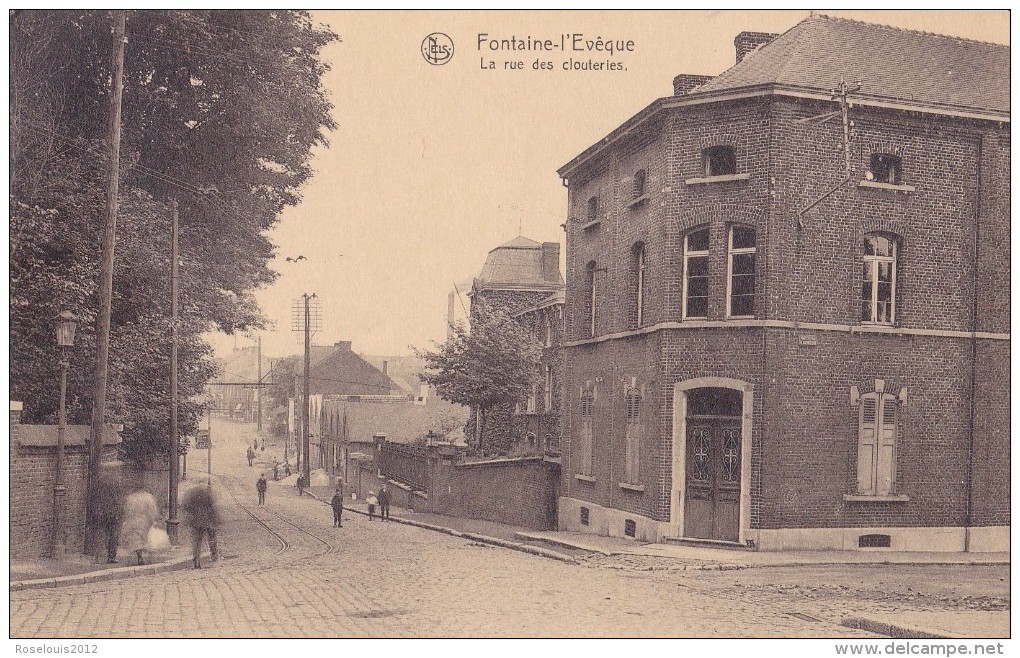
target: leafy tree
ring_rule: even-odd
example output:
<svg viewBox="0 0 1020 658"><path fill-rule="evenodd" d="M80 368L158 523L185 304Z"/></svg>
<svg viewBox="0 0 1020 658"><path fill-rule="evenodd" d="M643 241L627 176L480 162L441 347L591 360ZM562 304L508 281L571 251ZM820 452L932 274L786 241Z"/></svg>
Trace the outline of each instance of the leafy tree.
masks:
<svg viewBox="0 0 1020 658"><path fill-rule="evenodd" d="M128 455L141 461L165 458L169 422L170 304L170 199L180 203L180 382L182 434L194 429L199 409L189 401L215 373L211 351L200 336L209 330L244 331L265 323L252 292L277 276L268 266L273 247L266 234L285 207L300 202L299 187L310 177L310 152L334 126L321 78L327 69L318 54L336 35L313 25L306 11L128 11L121 151L121 191L114 283L108 420L125 423ZM96 355L97 283L105 203L106 137L112 43L108 11L19 11L10 13L10 152L11 394L25 402L25 422L53 421L57 405L55 349L52 318L64 307L80 317L78 342L72 353L68 405L70 422L88 423Z"/></svg>
<svg viewBox="0 0 1020 658"><path fill-rule="evenodd" d="M472 305L470 329L460 322L454 326L452 338L445 343L436 343L433 351L415 349L415 354L425 362L425 368L420 376L421 380L434 387L441 397L451 402L475 408L478 413L478 436L483 436L487 417L498 405L511 404L524 398L530 389L541 354L541 348L530 332L506 312L477 299ZM502 450L508 446L495 446Z"/></svg>

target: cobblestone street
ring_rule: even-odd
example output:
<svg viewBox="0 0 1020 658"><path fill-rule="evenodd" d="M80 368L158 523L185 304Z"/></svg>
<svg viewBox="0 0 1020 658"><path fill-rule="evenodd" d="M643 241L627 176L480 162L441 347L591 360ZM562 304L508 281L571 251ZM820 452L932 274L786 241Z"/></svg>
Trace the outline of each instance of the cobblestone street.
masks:
<svg viewBox="0 0 1020 658"><path fill-rule="evenodd" d="M11 634L13 638L160 637L716 637L874 637L867 633L838 626L842 602L798 597L770 590L768 570L754 570L758 586L736 586L734 575L652 570L640 565L569 564L396 523L369 522L365 516L346 513L343 529L332 528L330 508L309 496L299 497L294 488L270 482L266 506L257 506L254 483L261 466L247 467L243 446L252 440L247 425L215 424L213 466L224 497L226 522L220 537L221 561L209 567L78 586L11 592ZM196 471L205 464L202 453L192 462Z"/></svg>

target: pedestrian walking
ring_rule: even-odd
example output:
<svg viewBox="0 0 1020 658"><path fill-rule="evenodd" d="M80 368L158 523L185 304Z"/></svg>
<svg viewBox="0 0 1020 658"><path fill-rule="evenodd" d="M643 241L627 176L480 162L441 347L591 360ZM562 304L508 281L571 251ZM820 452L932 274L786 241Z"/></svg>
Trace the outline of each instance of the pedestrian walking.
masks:
<svg viewBox="0 0 1020 658"><path fill-rule="evenodd" d="M292 473L289 461L286 461L284 467L285 465L285 477L289 477Z"/></svg>
<svg viewBox="0 0 1020 658"><path fill-rule="evenodd" d="M278 478L279 470L279 462L276 460L274 460L273 467L273 477L274 481L278 481L279 477Z"/></svg>
<svg viewBox="0 0 1020 658"><path fill-rule="evenodd" d="M296 485L299 492L299 496L303 496L303 490L306 485L303 475L299 474L297 478Z"/></svg>
<svg viewBox="0 0 1020 658"><path fill-rule="evenodd" d="M246 454L249 465L249 467L253 467L253 461L256 455L256 454L253 448L249 447Z"/></svg>
<svg viewBox="0 0 1020 658"><path fill-rule="evenodd" d="M369 491L368 495L366 498L366 502L368 506L368 511L369 521L373 520L376 506L378 504L378 500L373 491Z"/></svg>
<svg viewBox="0 0 1020 658"><path fill-rule="evenodd" d="M208 541L211 557L214 562L218 560L219 556L217 541L217 531L221 522L221 517L215 497L210 487L200 485L194 487L186 492L180 505L192 532L193 564L195 569L201 569L200 552L203 537L208 537Z"/></svg>
<svg viewBox="0 0 1020 658"><path fill-rule="evenodd" d="M380 520L384 521L388 521L390 517L390 512L391 494L388 490L386 485L383 484L379 493L378 498L380 509Z"/></svg>
<svg viewBox="0 0 1020 658"><path fill-rule="evenodd" d="M342 485L338 485L334 494L331 500L331 505L333 513L333 517L334 527L342 527L343 498Z"/></svg>
<svg viewBox="0 0 1020 658"><path fill-rule="evenodd" d="M265 496L267 488L267 482L266 478L265 473L262 473L258 479L256 484L256 488L258 493L258 505L265 505Z"/></svg>
<svg viewBox="0 0 1020 658"><path fill-rule="evenodd" d="M155 499L150 492L143 491L136 491L125 498L123 505L123 523L120 530L120 540L119 544L128 550L135 553L137 557L137 564L144 565L144 550L148 548L149 538L149 532L159 515L158 507Z"/></svg>
<svg viewBox="0 0 1020 658"><path fill-rule="evenodd" d="M100 531L106 537L107 562L112 564L118 562L117 557L118 540L122 517L123 489L119 475L105 470L100 476L97 488L96 504L90 520L94 528ZM96 545L97 553L99 548L97 540Z"/></svg>

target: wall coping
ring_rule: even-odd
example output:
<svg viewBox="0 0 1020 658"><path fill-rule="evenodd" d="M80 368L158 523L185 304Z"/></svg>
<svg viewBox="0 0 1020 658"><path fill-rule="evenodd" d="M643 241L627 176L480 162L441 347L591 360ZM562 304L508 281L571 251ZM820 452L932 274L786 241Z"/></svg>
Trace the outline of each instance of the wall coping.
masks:
<svg viewBox="0 0 1020 658"><path fill-rule="evenodd" d="M528 462L541 463L545 461L544 456L527 456L529 457L511 458L502 458L478 462L471 462L455 464L453 468L461 469L479 467L489 467L511 465L523 465Z"/></svg>

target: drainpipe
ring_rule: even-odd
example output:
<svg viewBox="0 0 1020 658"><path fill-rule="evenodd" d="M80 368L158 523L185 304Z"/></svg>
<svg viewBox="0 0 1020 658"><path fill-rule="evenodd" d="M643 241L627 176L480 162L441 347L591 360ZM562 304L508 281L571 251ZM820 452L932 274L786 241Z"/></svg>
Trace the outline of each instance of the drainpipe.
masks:
<svg viewBox="0 0 1020 658"><path fill-rule="evenodd" d="M983 143L984 137L980 136L977 143L978 181L976 198L974 267L972 297L971 375L970 415L968 451L968 468L966 482L965 552L970 552L973 505L974 438L976 421L976 381L977 373L976 362L978 297L979 287L980 243L982 212L981 198L983 191L984 178L982 174L985 165Z"/></svg>

